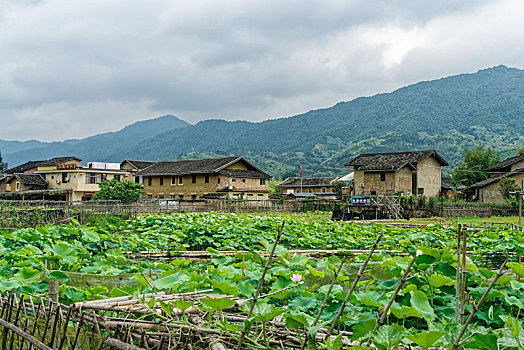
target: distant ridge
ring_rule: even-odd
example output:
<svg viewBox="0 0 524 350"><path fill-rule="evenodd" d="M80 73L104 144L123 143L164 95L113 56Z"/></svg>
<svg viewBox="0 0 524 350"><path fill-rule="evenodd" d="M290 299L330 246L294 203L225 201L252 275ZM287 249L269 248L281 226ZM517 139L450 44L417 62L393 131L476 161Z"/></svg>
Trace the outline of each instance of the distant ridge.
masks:
<svg viewBox="0 0 524 350"><path fill-rule="evenodd" d="M4 155L7 161L15 160L19 163L28 158L50 158L56 155L74 155L84 159L92 159L118 162L124 159L164 160L243 155L270 174L278 178L296 175L301 166L304 170L304 176L324 176L339 175L349 172L342 165L361 153L436 149L451 165L459 159L464 148L470 148L482 143L495 149L502 157L514 155L516 149L524 146L524 71L500 65L469 74L463 74L431 81L426 81L403 87L393 92L338 103L333 107L310 111L296 116L255 123L242 121L206 120L193 125L185 123L183 127L167 129L158 128L153 136L141 138L139 134L133 142L111 141L116 135L112 133L97 135L72 145L64 143Z"/></svg>
<svg viewBox="0 0 524 350"><path fill-rule="evenodd" d="M34 148L25 148L14 152L4 151L4 147L0 148L4 160L8 162L10 166L15 166L30 160L34 160L47 159L60 156L68 155L75 156L86 161L106 161L116 152L123 152L133 147L140 142L153 137L168 130L172 130L189 126L190 124L172 115L167 115L156 118L137 122L127 126L118 131L100 134L77 140L66 140L62 142L43 143L39 144ZM17 141L0 141L0 142L9 144ZM16 145L10 144L14 146L6 149L16 149Z"/></svg>

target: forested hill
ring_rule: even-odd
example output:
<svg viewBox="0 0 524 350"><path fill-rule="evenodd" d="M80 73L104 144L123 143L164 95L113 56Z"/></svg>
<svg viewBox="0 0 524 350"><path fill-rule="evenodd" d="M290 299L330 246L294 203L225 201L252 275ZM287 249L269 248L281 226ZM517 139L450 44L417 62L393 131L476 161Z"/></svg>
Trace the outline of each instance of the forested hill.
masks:
<svg viewBox="0 0 524 350"><path fill-rule="evenodd" d="M60 156L75 156L86 161L108 161L114 153L119 152L136 147L136 144L166 131L188 126L190 124L172 115L166 115L164 116L137 122L127 126L119 131L100 134L82 139L75 139L58 142L42 143L34 141L30 141L22 143L15 141L4 141L0 140L0 150L5 161L8 161L10 167L18 165L30 160L36 160L47 159ZM28 143L34 143L35 147L28 147Z"/></svg>
<svg viewBox="0 0 524 350"><path fill-rule="evenodd" d="M228 122L221 120L206 120L192 126L166 132L144 141L122 152L115 152L110 159L116 161L126 158L151 159L176 159L199 156L245 155L274 176L296 175L301 166L305 169L305 176L336 174L343 174L342 165L350 159L362 152L373 152L436 149L450 164L460 159L463 148L475 147L479 142L496 149L502 157L511 155L518 148L524 146L524 70L499 66L470 74L464 74L416 84L401 88L393 92L342 102L330 108L316 110L292 117L265 121L260 123L240 122Z"/></svg>

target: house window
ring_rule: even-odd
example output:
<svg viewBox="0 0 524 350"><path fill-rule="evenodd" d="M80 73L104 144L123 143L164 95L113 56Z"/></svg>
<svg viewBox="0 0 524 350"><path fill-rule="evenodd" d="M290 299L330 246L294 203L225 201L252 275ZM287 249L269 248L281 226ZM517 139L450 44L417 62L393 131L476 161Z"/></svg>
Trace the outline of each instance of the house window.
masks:
<svg viewBox="0 0 524 350"><path fill-rule="evenodd" d="M209 183L209 175L205 175L205 183Z"/></svg>
<svg viewBox="0 0 524 350"><path fill-rule="evenodd" d="M191 196L191 200L194 201L195 201L197 196L198 195L194 194L192 195Z"/></svg>
<svg viewBox="0 0 524 350"><path fill-rule="evenodd" d="M62 173L62 182L67 182L68 180L67 173Z"/></svg>
<svg viewBox="0 0 524 350"><path fill-rule="evenodd" d="M139 176L135 176L134 178L134 182L138 184L139 182L140 184L140 177Z"/></svg>
<svg viewBox="0 0 524 350"><path fill-rule="evenodd" d="M120 175L114 175L114 179L118 181L120 181Z"/></svg>
<svg viewBox="0 0 524 350"><path fill-rule="evenodd" d="M179 185L182 185L183 183L183 176L179 176Z"/></svg>
<svg viewBox="0 0 524 350"><path fill-rule="evenodd" d="M326 192L326 188L324 186L322 189L323 194L324 193Z"/></svg>
<svg viewBox="0 0 524 350"><path fill-rule="evenodd" d="M159 195L158 199L159 198L160 199L164 199L164 195Z"/></svg>
<svg viewBox="0 0 524 350"><path fill-rule="evenodd" d="M418 188L418 193L419 195L423 195L424 193L424 188Z"/></svg>
<svg viewBox="0 0 524 350"><path fill-rule="evenodd" d="M258 197L262 197L264 195L262 194L258 194Z"/></svg>
<svg viewBox="0 0 524 350"><path fill-rule="evenodd" d="M184 199L184 195L180 194L182 195L179 195L179 200L183 200Z"/></svg>
<svg viewBox="0 0 524 350"><path fill-rule="evenodd" d="M146 196L149 198L152 198L152 195L150 194Z"/></svg>
<svg viewBox="0 0 524 350"><path fill-rule="evenodd" d="M241 179L241 182L244 183L245 183L245 179Z"/></svg>
<svg viewBox="0 0 524 350"><path fill-rule="evenodd" d="M17 181L16 184L16 191L19 191L20 189L20 182Z"/></svg>
<svg viewBox="0 0 524 350"><path fill-rule="evenodd" d="M196 183L196 180L197 176L196 175L192 175L192 183Z"/></svg>
<svg viewBox="0 0 524 350"><path fill-rule="evenodd" d="M236 179L233 179L230 181L235 182L236 182Z"/></svg>
<svg viewBox="0 0 524 350"><path fill-rule="evenodd" d="M170 198L175 199L176 199L176 195L172 194L171 193Z"/></svg>
<svg viewBox="0 0 524 350"><path fill-rule="evenodd" d="M54 176L51 176L51 179L54 179Z"/></svg>
<svg viewBox="0 0 524 350"><path fill-rule="evenodd" d="M386 182L386 173L380 173L380 181L384 182L385 180Z"/></svg>
<svg viewBox="0 0 524 350"><path fill-rule="evenodd" d="M217 184L220 184L220 180L221 181L219 176L217 179Z"/></svg>
<svg viewBox="0 0 524 350"><path fill-rule="evenodd" d="M250 193L247 195L251 197L255 195Z"/></svg>
<svg viewBox="0 0 524 350"><path fill-rule="evenodd" d="M374 196L377 194L376 191L371 191L371 195Z"/></svg>
<svg viewBox="0 0 524 350"><path fill-rule="evenodd" d="M148 186L152 186L152 178L148 178Z"/></svg>
<svg viewBox="0 0 524 350"><path fill-rule="evenodd" d="M266 185L266 179L260 179L260 185Z"/></svg>
<svg viewBox="0 0 524 350"><path fill-rule="evenodd" d="M171 180L171 184L174 185L176 185L176 179L177 177L176 176L172 176Z"/></svg>
<svg viewBox="0 0 524 350"><path fill-rule="evenodd" d="M160 186L163 186L163 181L164 179L161 175L160 180Z"/></svg>

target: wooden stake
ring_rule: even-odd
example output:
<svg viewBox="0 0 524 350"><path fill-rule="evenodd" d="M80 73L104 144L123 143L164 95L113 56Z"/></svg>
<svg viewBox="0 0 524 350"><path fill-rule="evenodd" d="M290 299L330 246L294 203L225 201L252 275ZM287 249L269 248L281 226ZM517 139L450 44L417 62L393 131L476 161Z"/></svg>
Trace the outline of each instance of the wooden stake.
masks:
<svg viewBox="0 0 524 350"><path fill-rule="evenodd" d="M488 287L477 304L476 304L465 323L455 341L453 346L451 350L457 349L460 345L460 341L466 329L472 320L475 314L478 310L484 301L488 294L495 284L499 278L503 274L503 270L507 262L507 260L503 262L503 263L497 273L497 274Z"/></svg>
<svg viewBox="0 0 524 350"><path fill-rule="evenodd" d="M417 257L416 255L415 255L410 262L403 275L393 294L385 308L382 314L374 328L375 332L383 323L391 306L398 294L403 285L407 280L408 275Z"/></svg>
<svg viewBox="0 0 524 350"><path fill-rule="evenodd" d="M342 260L337 270L334 271L334 275L329 288L326 294L320 309L312 325L313 326L315 326L318 322L320 318L321 314L325 308L330 294L339 274L347 256L343 256ZM301 347L302 350L304 350L307 345L309 334L307 331L305 334L305 339Z"/></svg>
<svg viewBox="0 0 524 350"><path fill-rule="evenodd" d="M250 307L249 313L247 318L249 319L252 315L254 307L257 301L261 291L266 273L272 260L277 245L282 234L285 223L285 220L284 220L279 230L270 254L267 261L262 275L259 282L257 290L253 298L253 301ZM243 327L240 335L237 346L237 350L240 350L245 336L246 330L246 326L244 322Z"/></svg>
<svg viewBox="0 0 524 350"><path fill-rule="evenodd" d="M352 286L338 312L328 330L327 334L329 337L332 333L345 308L361 277L379 242L383 235L383 232L381 232L374 244L365 261L361 267L352 285Z"/></svg>
<svg viewBox="0 0 524 350"><path fill-rule="evenodd" d="M461 235L461 228L462 228L461 224L458 224L457 235L457 256L456 277L456 304L455 317L455 321L458 325L459 322L460 304L459 300L460 296L460 257Z"/></svg>
<svg viewBox="0 0 524 350"><path fill-rule="evenodd" d="M467 234L467 230L462 231L462 239L463 237L462 246L462 265L461 270L462 274L461 279L461 302L460 319L460 323L462 323L463 322L465 306L465 297L466 275L466 250Z"/></svg>

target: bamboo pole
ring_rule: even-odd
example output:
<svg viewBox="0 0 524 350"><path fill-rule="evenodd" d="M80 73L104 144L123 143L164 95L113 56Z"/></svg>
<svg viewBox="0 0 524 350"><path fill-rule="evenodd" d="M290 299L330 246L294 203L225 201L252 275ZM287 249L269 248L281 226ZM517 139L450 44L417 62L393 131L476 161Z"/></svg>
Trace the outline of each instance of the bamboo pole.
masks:
<svg viewBox="0 0 524 350"><path fill-rule="evenodd" d="M338 312L328 330L327 334L329 337L332 333L345 308L361 277L379 242L383 235L383 232L381 232L378 237L373 246L366 259L362 265L352 285L352 286Z"/></svg>
<svg viewBox="0 0 524 350"><path fill-rule="evenodd" d="M322 312L325 308L330 294L338 276L345 261L346 257L347 256L344 256L337 270L334 271L334 275L329 288L326 294L320 309L312 325L312 326L316 326L320 318ZM309 335L310 334L306 333L304 342L303 343L300 350L304 350L307 345Z"/></svg>
<svg viewBox="0 0 524 350"><path fill-rule="evenodd" d="M462 323L463 322L465 306L465 297L466 275L466 254L467 234L467 230L463 230L462 235L463 240L462 241L462 265L461 270L462 274L461 279L461 300L460 319L460 323Z"/></svg>
<svg viewBox="0 0 524 350"><path fill-rule="evenodd" d="M462 228L461 224L458 224L457 235L457 256L456 277L456 300L455 319L455 323L459 323L460 304L459 300L460 296L460 257L461 235L461 228Z"/></svg>
<svg viewBox="0 0 524 350"><path fill-rule="evenodd" d="M275 239L275 242L273 246L270 254L267 261L262 275L259 282L257 290L253 298L253 301L250 308L248 315L248 320L252 316L253 310L261 291L266 273L272 260L277 245L282 234L285 223L284 219L281 226ZM246 326L244 322L239 339L238 338L237 350L240 350L245 336L246 330Z"/></svg>
<svg viewBox="0 0 524 350"><path fill-rule="evenodd" d="M407 280L408 275L417 257L416 255L415 255L410 262L406 269L393 294L385 308L382 314L374 328L375 332L383 323L391 306L398 294L400 290L404 284Z"/></svg>
<svg viewBox="0 0 524 350"><path fill-rule="evenodd" d="M475 306L469 316L456 339L451 350L457 349L460 345L460 341L465 332L465 331L472 320L475 314L478 310L486 298L488 294L502 274L503 274L503 270L507 262L507 260L502 264L495 277L490 284L484 293L479 301Z"/></svg>

